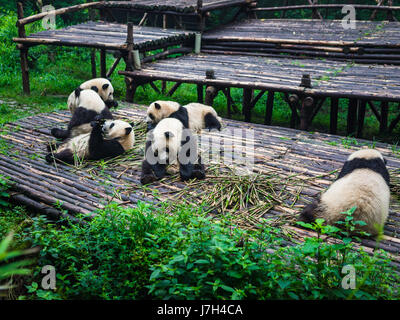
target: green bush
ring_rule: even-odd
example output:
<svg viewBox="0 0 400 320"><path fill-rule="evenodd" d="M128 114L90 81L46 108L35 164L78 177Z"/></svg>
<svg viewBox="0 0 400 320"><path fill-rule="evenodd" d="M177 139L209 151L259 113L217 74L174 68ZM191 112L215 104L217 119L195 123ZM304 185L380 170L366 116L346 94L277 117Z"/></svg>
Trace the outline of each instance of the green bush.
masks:
<svg viewBox="0 0 400 320"><path fill-rule="evenodd" d="M308 226L318 232L318 236L309 238L302 243L289 245L280 230L263 224L257 231L243 230L231 224L228 217L216 219L204 216L201 209L183 207L176 209L173 216L165 214L165 210L140 203L137 209L121 208L114 204L102 211L91 223L59 225L48 223L44 217L34 218L34 222L25 232L24 236L35 246L41 246L40 255L32 284L27 287L32 295L25 298L68 299L144 299L148 298L167 299L341 299L351 297L362 299L389 298L399 298L395 285L399 280L387 255L378 250L372 257L362 250L355 249L348 236L344 236L338 228L323 225L321 221ZM38 289L41 276L40 270L43 265L53 265L57 273L57 288L55 292ZM342 267L349 264L355 266L357 286L355 290L342 288ZM336 236L336 243L330 244L322 240L321 235Z"/></svg>

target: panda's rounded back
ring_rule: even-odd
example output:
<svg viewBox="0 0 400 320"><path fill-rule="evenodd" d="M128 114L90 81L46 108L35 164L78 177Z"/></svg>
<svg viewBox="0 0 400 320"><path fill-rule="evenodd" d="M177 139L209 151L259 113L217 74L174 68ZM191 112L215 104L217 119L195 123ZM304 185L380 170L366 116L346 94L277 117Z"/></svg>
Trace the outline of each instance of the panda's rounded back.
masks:
<svg viewBox="0 0 400 320"><path fill-rule="evenodd" d="M98 94L94 91L90 89L85 89L81 91L77 99L77 107L82 107L88 110L92 110L100 114L106 107L105 103L104 102Z"/></svg>

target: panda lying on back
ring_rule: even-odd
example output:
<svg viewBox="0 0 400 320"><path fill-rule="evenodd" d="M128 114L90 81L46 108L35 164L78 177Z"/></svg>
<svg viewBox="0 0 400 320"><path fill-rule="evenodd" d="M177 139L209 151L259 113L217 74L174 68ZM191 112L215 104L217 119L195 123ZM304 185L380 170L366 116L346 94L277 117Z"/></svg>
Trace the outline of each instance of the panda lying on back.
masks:
<svg viewBox="0 0 400 320"><path fill-rule="evenodd" d="M337 179L327 190L321 197L305 208L300 216L300 220L307 222L311 222L318 218L323 218L328 224L332 224L345 218L342 213L354 207L358 207L353 214L354 221L364 221L367 225L360 228L372 235L378 234L377 225L383 226L388 216L390 195L389 182L389 174L385 165L385 161L381 154L377 151L372 149L363 149L352 153L345 163Z"/></svg>
<svg viewBox="0 0 400 320"><path fill-rule="evenodd" d="M147 184L156 180L161 179L166 175L166 170L168 165L179 164L179 169L181 180L184 181L194 178L201 179L205 178L205 170L197 151L197 141L192 133L190 129L185 129L182 122L174 118L167 118L160 121L154 129L148 133L148 138L145 149L145 158L142 164L141 184Z"/></svg>
<svg viewBox="0 0 400 320"><path fill-rule="evenodd" d="M214 129L221 130L221 119L212 107L198 103L191 103L181 107L179 103L171 101L159 101L152 102L148 108L146 120L148 124L148 128L150 129L154 128L156 124L165 118L175 118L181 121L185 128L189 128L195 131L199 131L202 129L206 128L210 130Z"/></svg>
<svg viewBox="0 0 400 320"><path fill-rule="evenodd" d="M81 84L78 88L81 90L87 89L91 89L96 92L97 92L108 108L117 107L118 103L114 99L114 89L111 83L108 79L102 78L96 78L87 81ZM78 102L75 89L70 95L67 103L72 115L79 104L79 100Z"/></svg>
<svg viewBox="0 0 400 320"><path fill-rule="evenodd" d="M104 119L113 119L113 116L104 102L96 92L90 89L81 90L80 88L75 89L76 102L79 107L75 108L74 112L66 130L55 128L51 129L51 134L55 137L61 139L72 138L80 134L89 133L92 129L90 122L95 120L95 118L99 116Z"/></svg>
<svg viewBox="0 0 400 320"><path fill-rule="evenodd" d="M68 140L58 146L54 152L47 154L46 161L50 163L54 161L74 164L76 158L81 159L97 160L105 158L115 157L122 154L126 151L132 149L134 144L135 138L132 126L127 122L120 120L103 120L90 122L93 129L90 133L82 134Z"/></svg>

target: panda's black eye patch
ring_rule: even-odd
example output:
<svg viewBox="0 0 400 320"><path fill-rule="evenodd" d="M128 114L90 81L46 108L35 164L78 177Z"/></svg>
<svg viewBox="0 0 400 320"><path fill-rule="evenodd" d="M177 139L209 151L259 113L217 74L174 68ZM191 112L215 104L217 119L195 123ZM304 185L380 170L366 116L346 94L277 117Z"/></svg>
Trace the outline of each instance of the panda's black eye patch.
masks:
<svg viewBox="0 0 400 320"><path fill-rule="evenodd" d="M154 115L153 114L149 114L150 119L154 120Z"/></svg>
<svg viewBox="0 0 400 320"><path fill-rule="evenodd" d="M158 157L158 151L157 149L154 153L154 156L157 157Z"/></svg>
<svg viewBox="0 0 400 320"><path fill-rule="evenodd" d="M114 125L116 124L112 123L109 128L110 128L110 129L114 127Z"/></svg>

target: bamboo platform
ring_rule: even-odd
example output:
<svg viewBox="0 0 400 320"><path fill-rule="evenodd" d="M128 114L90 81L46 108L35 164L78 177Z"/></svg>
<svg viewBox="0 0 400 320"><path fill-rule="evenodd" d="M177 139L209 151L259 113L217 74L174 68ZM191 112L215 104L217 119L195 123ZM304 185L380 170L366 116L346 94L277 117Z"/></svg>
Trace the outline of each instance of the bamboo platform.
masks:
<svg viewBox="0 0 400 320"><path fill-rule="evenodd" d="M103 49L128 50L127 36L128 34L126 24L111 23L102 21L90 21L88 22L71 26L62 29L42 31L32 34L24 38L14 38L15 42L31 46L42 44L49 45L86 47ZM133 50L152 50L183 43L193 38L194 34L193 32L170 29L164 29L152 27L137 26L133 26Z"/></svg>
<svg viewBox="0 0 400 320"><path fill-rule="evenodd" d="M133 1L111 1L103 2L103 8L112 8L138 10L149 12L154 11L165 13L177 12L180 13L189 13L206 12L214 10L227 8L242 5L246 5L253 1L243 0L205 0L201 1L193 0L165 0L161 2L154 0L137 0Z"/></svg>
<svg viewBox="0 0 400 320"><path fill-rule="evenodd" d="M287 96L287 100L292 112L291 126L294 127L296 122L300 122L300 129L306 130L321 107L323 100L327 97L331 98L331 133L335 133L337 129L337 120L338 112L337 105L339 97L349 99L348 134L354 134L357 130L357 136L361 137L366 108L368 103L381 125L382 130L392 131L400 120L400 114L388 125L387 102L400 102L400 67L388 65L373 65L357 64L319 59L295 59L232 54L230 55L201 53L197 55L193 54L143 65L141 70L121 71L119 73L131 79L132 83L145 83L149 81L160 80L197 84L200 88L199 92L202 96L201 86L206 86L206 104L211 105L218 91L224 92L229 103L231 99L227 88L235 87L244 89L243 106L246 121L251 122L251 110L263 94L268 91L268 99L266 107L266 124L271 124L274 92L284 92ZM381 114L372 101L381 101ZM252 95L254 90L262 90L254 99ZM307 85L307 76L310 80ZM202 101L201 95L198 101Z"/></svg>
<svg viewBox="0 0 400 320"><path fill-rule="evenodd" d="M352 60L365 63L381 63L400 64L400 36L398 32L400 22L379 21L355 21L355 29L344 29L341 20L312 20L290 19L251 19L218 28L203 35L203 50L244 52L263 53L277 56L283 54L295 56L323 57L340 60Z"/></svg>
<svg viewBox="0 0 400 320"><path fill-rule="evenodd" d="M64 215L73 218L77 213L94 214L110 202L115 202L122 206L135 206L139 200L158 203L152 191L157 190L161 200L176 199L187 184L176 180L166 180L154 183L147 188L140 187L140 161L135 165L127 165L128 162L107 163L103 165L88 163L81 167L76 167L59 164L56 166L47 164L44 159L46 152L46 142L54 140L49 134L51 127L66 125L70 114L66 111L47 113L25 118L5 126L0 137L8 146L0 155L0 174L9 177L12 185L11 199L16 202L53 217ZM224 127L228 129L253 130L254 140L252 145L246 144L247 135L234 141L234 145L254 155L254 173L274 172L282 177L282 181L294 176L302 185L288 185L288 190L297 199L293 205L277 205L263 215L269 218L291 217L293 221L305 203L321 191L327 188L334 179L346 159L356 148L342 143L341 137L326 134L310 133L291 129L245 123L231 120L224 120ZM392 196L390 217L385 227L385 240L378 245L393 255L393 260L400 265L400 199ZM400 156L393 153L390 145L378 143L374 147L381 152L387 160L388 169L400 180ZM117 118L132 120L137 124L145 117L145 107L131 106L117 110L115 114ZM292 232L295 238L301 239L312 234L308 231L300 229L291 223L287 223L283 226ZM376 242L365 238L362 244L367 252L372 252ZM220 132L202 132L202 136L209 138L227 136L225 131ZM139 153L144 151L140 141L135 147ZM358 147L363 144L371 144L371 142L359 140ZM207 174L210 175L211 163L207 168ZM190 187L194 193L196 188Z"/></svg>

